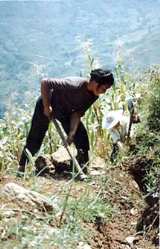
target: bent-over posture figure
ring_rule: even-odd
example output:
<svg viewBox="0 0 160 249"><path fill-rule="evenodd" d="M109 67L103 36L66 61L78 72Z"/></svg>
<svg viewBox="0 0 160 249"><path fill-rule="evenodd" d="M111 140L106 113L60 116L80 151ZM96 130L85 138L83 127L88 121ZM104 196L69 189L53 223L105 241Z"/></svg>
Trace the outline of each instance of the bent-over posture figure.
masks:
<svg viewBox="0 0 160 249"><path fill-rule="evenodd" d="M134 107L133 101L130 98L128 101L128 108L130 115L124 112L122 109L118 110L107 111L103 118L103 128L106 128L111 136L112 141L113 143L111 155L110 160L111 158L111 162L114 162L117 158L119 150L123 150L124 144L126 141L130 132L131 126L130 126L132 121L133 124L139 123L141 121L137 112L135 112ZM133 134L133 133L134 132L130 133Z"/></svg>
<svg viewBox="0 0 160 249"><path fill-rule="evenodd" d="M25 149L27 148L33 156L39 150L48 127L50 121L53 117L57 119L61 124L68 136L67 141L70 145L73 141L77 150L77 159L79 163L82 168L88 163L89 159L89 142L87 132L82 122L81 123L81 118L85 113L86 110L97 100L99 95L104 93L113 85L114 81L113 74L108 70L96 69L91 71L91 76L89 80L81 77L73 77L58 79L54 78L42 79L41 82L41 96L37 101L34 113L32 120L31 127L27 139L26 144L24 148L20 159L18 171L23 173L25 171L25 167L28 161L27 155ZM87 167L84 168L84 173L87 173Z"/></svg>

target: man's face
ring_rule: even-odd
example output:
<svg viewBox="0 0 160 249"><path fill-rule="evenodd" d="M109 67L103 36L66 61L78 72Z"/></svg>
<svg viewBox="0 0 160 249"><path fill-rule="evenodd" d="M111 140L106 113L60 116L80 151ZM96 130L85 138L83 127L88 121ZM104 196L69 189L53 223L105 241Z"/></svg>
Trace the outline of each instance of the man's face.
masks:
<svg viewBox="0 0 160 249"><path fill-rule="evenodd" d="M102 85L104 84L100 85L96 82L94 84L93 91L94 95L99 96L100 94L104 94L107 90L108 89L112 86L109 85L105 85L107 84Z"/></svg>

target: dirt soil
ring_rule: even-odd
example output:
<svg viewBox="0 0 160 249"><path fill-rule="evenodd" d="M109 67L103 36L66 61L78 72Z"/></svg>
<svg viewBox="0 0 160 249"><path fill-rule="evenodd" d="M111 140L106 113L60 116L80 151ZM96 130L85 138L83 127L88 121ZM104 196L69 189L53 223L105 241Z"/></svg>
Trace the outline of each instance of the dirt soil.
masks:
<svg viewBox="0 0 160 249"><path fill-rule="evenodd" d="M97 157L96 159L90 168L90 173L92 177L90 184L90 188L97 192L103 186L101 194L103 199L112 204L114 211L112 219L108 221L98 220L94 223L83 224L92 232L92 238L89 242L92 249L153 249L158 248L157 241L158 241L157 228L151 227L149 231L143 234L143 231L137 230L137 224L142 218L146 209L146 205L147 205L140 187L135 180L136 180L129 170L128 161L126 164L114 167L107 168L104 161ZM60 174L54 174L54 176L49 179L45 177L38 177L36 183L39 187L40 193L55 194L61 194L61 190L64 185L69 179L68 175ZM86 182L81 182L75 181L71 193L72 196L76 196L84 191L85 191ZM28 183L24 183L23 181L11 176L2 176L0 180L0 187L9 182L15 182L26 187ZM102 174L107 176L105 184L100 182L102 178L100 177Z"/></svg>
<svg viewBox="0 0 160 249"><path fill-rule="evenodd" d="M109 180L107 184L103 194L103 198L110 201L117 211L114 214L112 219L109 223L103 224L95 224L94 227L96 230L96 234L94 238L95 244L93 248L114 249L156 249L157 240L154 239L158 236L156 231L152 227L147 234L143 234L143 232L137 229L137 224L142 220L142 216L146 209L146 203L138 185L131 175L128 172L124 167L118 167L110 170L107 174ZM134 242L130 244L130 240ZM150 213L147 214L150 215Z"/></svg>
<svg viewBox="0 0 160 249"><path fill-rule="evenodd" d="M156 194L159 193L158 183L156 191L152 195L144 196L146 193L146 189L143 187L145 179L145 174L151 164L151 162L144 158L132 158L132 159L115 168L111 169L106 173L109 179L104 190L103 198L110 201L117 211L114 215L112 220L106 224L99 224L95 227L99 233L95 237L96 244L94 248L119 249L125 249L129 248L134 249L147 249L158 248L159 240L158 236L159 214L159 195Z"/></svg>

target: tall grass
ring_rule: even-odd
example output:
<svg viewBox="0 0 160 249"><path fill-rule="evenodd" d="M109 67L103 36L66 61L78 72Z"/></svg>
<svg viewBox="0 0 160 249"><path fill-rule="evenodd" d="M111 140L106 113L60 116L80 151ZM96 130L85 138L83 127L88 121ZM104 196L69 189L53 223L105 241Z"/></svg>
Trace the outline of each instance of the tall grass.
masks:
<svg viewBox="0 0 160 249"><path fill-rule="evenodd" d="M160 91L159 84L160 75L159 70L147 72L138 79L133 75L125 70L122 64L117 64L114 70L115 81L115 85L92 106L87 112L83 120L87 128L91 147L91 153L102 157L108 159L110 155L111 147L112 143L108 132L102 129L103 112L123 108L127 110L126 99L129 95L134 96L137 94L141 94L141 105L142 123L138 129L137 133L141 134L141 143L136 142L139 154L147 154L156 158L155 163L152 169L148 174L148 187L149 191L154 188L159 164L158 156L156 156L159 147L150 145L151 140L155 146L155 135L158 139L159 117L159 95ZM16 243L15 248L30 248L51 248L53 245L56 248L76 248L77 242L83 240L87 241L88 231L84 225L87 222L96 222L96 218L107 219L112 216L113 210L110 204L104 202L99 195L89 191L90 186L88 182L84 187L86 191L76 197L70 195L71 182L68 187L64 186L65 189L62 189L60 207L61 213L58 221L59 227L55 228L52 224L53 219L57 219L54 214L48 214L44 217L35 215L34 218L22 211L19 221L13 218L11 223L7 220L3 219L3 232L4 238L1 238L1 241L15 236ZM36 99L37 98L27 97L28 101L23 108L11 103L10 107L3 117L0 121L0 175L15 174L20 157L30 126L31 119ZM61 142L53 125L50 125L39 154L51 155L57 149ZM89 76L91 69L98 67L100 63L93 58L90 47L86 52L86 59L87 65L85 75ZM27 186L35 190L40 191L35 178L31 177L30 179L26 179ZM37 155L29 163L29 168L33 169L32 165ZM152 94L145 95L148 91Z"/></svg>

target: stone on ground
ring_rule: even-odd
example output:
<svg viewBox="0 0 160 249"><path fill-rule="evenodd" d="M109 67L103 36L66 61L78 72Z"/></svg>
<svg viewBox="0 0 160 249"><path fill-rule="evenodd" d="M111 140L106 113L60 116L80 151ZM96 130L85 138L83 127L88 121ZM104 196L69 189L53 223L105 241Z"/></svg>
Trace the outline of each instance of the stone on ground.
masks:
<svg viewBox="0 0 160 249"><path fill-rule="evenodd" d="M50 202L48 198L34 191L29 190L17 184L10 182L12 183L8 183L1 189L0 194L10 200L18 204L21 206L24 204L30 207L35 208L39 210L46 211L53 211L54 207L52 203Z"/></svg>

